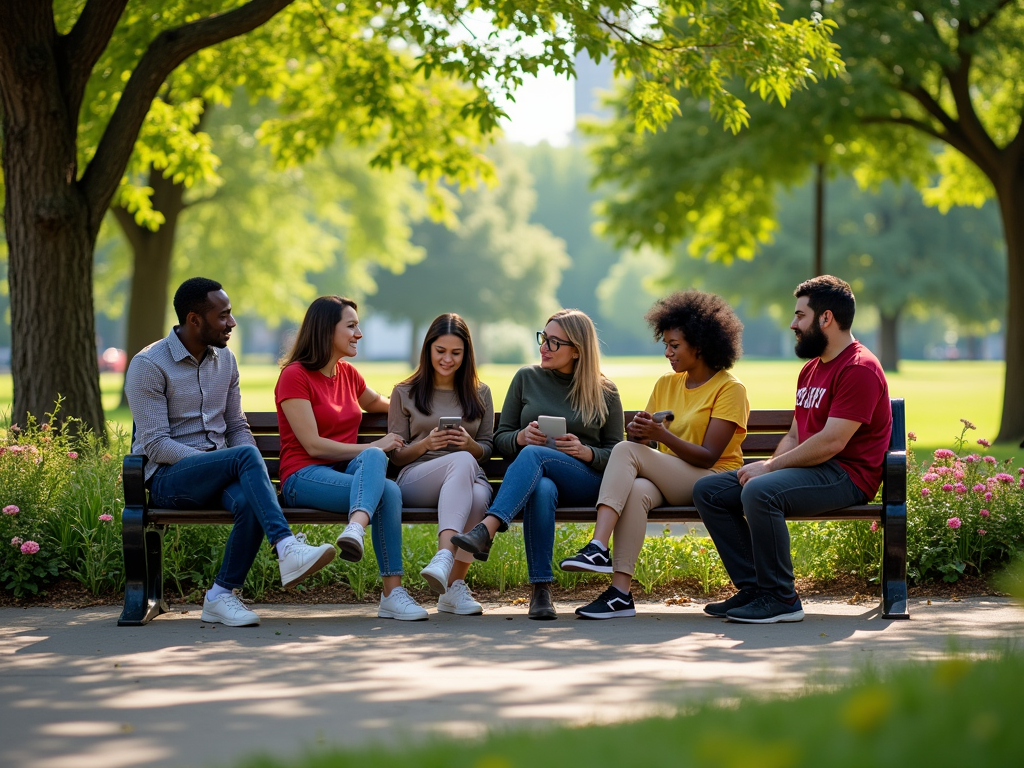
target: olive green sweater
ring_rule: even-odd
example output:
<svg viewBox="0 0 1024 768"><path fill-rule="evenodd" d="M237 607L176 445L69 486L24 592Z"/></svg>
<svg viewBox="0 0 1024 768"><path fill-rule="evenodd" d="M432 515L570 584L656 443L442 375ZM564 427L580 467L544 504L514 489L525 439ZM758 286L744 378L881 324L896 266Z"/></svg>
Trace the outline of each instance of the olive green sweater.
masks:
<svg viewBox="0 0 1024 768"><path fill-rule="evenodd" d="M516 441L517 433L541 415L566 418L567 431L593 450L595 456L589 466L596 471L603 472L612 449L624 436L624 421L622 405L616 388L611 384L605 395L609 413L603 425L584 425L578 413L571 408L569 393L572 376L535 365L521 368L514 376L501 409L499 423L494 435L495 449L505 458L514 458L522 448Z"/></svg>

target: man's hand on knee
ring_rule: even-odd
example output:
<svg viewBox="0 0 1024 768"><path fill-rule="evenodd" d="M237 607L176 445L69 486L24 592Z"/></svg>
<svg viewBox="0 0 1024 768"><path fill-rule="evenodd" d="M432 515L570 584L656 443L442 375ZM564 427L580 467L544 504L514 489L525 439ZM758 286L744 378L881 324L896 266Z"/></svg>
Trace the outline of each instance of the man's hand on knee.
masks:
<svg viewBox="0 0 1024 768"><path fill-rule="evenodd" d="M746 483L755 478L771 472L771 467L768 461L759 461L745 465L737 470L736 474L738 482L743 487Z"/></svg>

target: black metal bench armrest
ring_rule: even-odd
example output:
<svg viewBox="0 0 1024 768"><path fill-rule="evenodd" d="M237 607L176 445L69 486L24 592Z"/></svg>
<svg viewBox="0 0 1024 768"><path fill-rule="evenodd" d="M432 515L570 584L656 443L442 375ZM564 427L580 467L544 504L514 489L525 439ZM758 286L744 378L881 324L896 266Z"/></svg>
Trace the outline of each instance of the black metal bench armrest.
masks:
<svg viewBox="0 0 1024 768"><path fill-rule="evenodd" d="M147 459L144 455L129 454L125 456L123 460L122 471L125 505L146 509L147 499L145 484L145 466Z"/></svg>
<svg viewBox="0 0 1024 768"><path fill-rule="evenodd" d="M907 461L905 403L902 398L892 398L891 402L892 414L892 429L889 448L886 453L885 458L883 480L883 505L901 505L906 503L907 489Z"/></svg>

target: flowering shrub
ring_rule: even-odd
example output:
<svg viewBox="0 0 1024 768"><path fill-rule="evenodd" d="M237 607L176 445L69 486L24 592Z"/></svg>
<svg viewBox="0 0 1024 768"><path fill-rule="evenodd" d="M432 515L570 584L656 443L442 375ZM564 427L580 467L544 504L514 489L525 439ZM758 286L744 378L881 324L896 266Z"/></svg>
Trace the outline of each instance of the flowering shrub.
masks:
<svg viewBox="0 0 1024 768"><path fill-rule="evenodd" d="M1024 549L1024 467L1013 474L1008 461L1001 463L992 457L973 453L964 454L968 443L966 433L976 427L963 418L961 435L954 442L956 450L940 449L919 461L912 451L908 451L908 554L910 575L919 581L934 578L955 581L964 573L981 574L1007 561L1019 550ZM974 443L984 449L989 446L989 441L981 437Z"/></svg>
<svg viewBox="0 0 1024 768"><path fill-rule="evenodd" d="M0 424L0 573L0 586L18 596L43 593L46 583L61 572L79 579L95 592L103 588L118 588L123 582L120 536L120 515L123 505L119 474L124 443L123 435L115 432L109 445L81 429L76 421L53 426L60 402L42 424L31 418L25 426Z"/></svg>

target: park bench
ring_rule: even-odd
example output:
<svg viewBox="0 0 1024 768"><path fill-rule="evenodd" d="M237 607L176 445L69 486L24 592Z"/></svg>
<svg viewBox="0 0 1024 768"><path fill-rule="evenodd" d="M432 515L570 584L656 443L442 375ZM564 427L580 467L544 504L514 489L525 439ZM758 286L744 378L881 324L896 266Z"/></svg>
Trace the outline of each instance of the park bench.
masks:
<svg viewBox="0 0 1024 768"><path fill-rule="evenodd" d="M163 596L163 536L169 525L194 524L232 524L232 514L224 509L194 510L153 509L148 506L144 477L145 456L129 455L124 458L123 471L125 505L123 515L123 543L126 581L124 609L118 622L120 626L141 626L168 609ZM893 426L883 474L882 503L854 506L816 516L791 516L789 520L873 520L880 524L884 538L881 579L883 618L909 619L906 580L906 496L907 478L904 400L891 399ZM770 456L792 424L793 410L752 410L742 451L747 462ZM280 442L276 412L252 412L246 417L272 479L277 484ZM283 513L292 525L339 524L339 516L322 510L284 507ZM700 518L694 506L663 506L650 510L650 522L700 522ZM370 442L387 433L387 414L364 414L360 429L360 442ZM597 511L591 507L564 507L557 510L558 522L594 522ZM403 523L437 523L436 508L404 508ZM486 462L485 473L497 490L509 461L498 455ZM636 412L625 412L627 423Z"/></svg>

